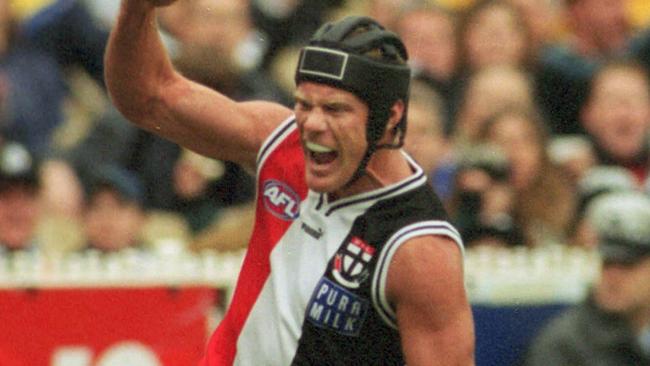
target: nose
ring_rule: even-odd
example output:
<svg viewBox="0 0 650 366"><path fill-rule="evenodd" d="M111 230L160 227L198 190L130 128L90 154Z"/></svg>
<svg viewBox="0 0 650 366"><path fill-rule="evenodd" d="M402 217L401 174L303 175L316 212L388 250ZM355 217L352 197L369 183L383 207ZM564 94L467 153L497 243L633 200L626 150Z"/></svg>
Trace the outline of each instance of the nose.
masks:
<svg viewBox="0 0 650 366"><path fill-rule="evenodd" d="M326 131L327 127L327 120L325 115L318 109L313 109L312 111L306 112L303 116L303 121L302 126L304 131L313 133Z"/></svg>

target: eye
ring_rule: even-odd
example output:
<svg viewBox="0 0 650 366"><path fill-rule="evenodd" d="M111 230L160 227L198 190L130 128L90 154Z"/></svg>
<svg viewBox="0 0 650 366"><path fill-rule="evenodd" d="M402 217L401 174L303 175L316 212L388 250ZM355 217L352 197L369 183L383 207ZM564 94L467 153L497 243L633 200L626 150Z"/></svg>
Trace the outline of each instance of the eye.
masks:
<svg viewBox="0 0 650 366"><path fill-rule="evenodd" d="M309 111L312 107L311 105L302 100L298 100L298 98L295 102L295 103L294 107L296 111Z"/></svg>
<svg viewBox="0 0 650 366"><path fill-rule="evenodd" d="M324 111L328 113L334 114L338 114L342 113L347 110L346 109L344 105L338 104L327 104L323 106Z"/></svg>

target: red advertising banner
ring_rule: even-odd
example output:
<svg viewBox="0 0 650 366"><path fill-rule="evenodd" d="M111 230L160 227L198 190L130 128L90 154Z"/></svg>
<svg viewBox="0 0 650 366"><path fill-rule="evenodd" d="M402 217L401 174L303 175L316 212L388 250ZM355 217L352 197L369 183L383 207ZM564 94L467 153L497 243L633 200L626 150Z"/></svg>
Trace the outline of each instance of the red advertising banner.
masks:
<svg viewBox="0 0 650 366"><path fill-rule="evenodd" d="M205 287L176 288L162 287L141 288L9 289L0 290L0 366L122 366L126 365L149 366L195 366L201 358L209 331L208 320L217 303L217 293L214 289Z"/></svg>

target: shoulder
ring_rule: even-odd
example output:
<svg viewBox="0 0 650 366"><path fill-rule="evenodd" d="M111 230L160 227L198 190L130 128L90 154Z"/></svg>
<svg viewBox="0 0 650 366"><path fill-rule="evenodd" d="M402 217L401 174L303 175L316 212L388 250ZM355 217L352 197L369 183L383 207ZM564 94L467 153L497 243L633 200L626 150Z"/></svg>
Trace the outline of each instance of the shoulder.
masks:
<svg viewBox="0 0 650 366"><path fill-rule="evenodd" d="M393 256L388 274L387 295L390 301L398 305L401 301L409 301L444 302L453 299L465 299L465 293L463 275L463 256L461 247L452 237L437 235L426 235L412 238L403 243Z"/></svg>
<svg viewBox="0 0 650 366"><path fill-rule="evenodd" d="M371 220L376 220L381 226L381 230L389 236L396 232L401 233L408 229L409 230L434 222L441 223L445 222L451 227L448 221L448 215L442 203L439 198L434 192L424 175L416 175L409 181L393 189L396 192L390 193L390 197L383 198L375 204L367 211L366 216Z"/></svg>
<svg viewBox="0 0 650 366"><path fill-rule="evenodd" d="M451 278L443 272L457 273L456 277L462 285L463 249L463 242L456 228L451 224L441 203L433 193L430 185L426 184L379 204L373 214L368 216L368 223L372 233L378 231L384 242L382 246L379 259L380 266L375 276L387 277L384 290L389 302L394 304L392 296L397 294L397 290L403 290L400 283L414 283L422 279L424 286L431 286L428 282L432 276L441 276ZM417 278L412 276L423 276Z"/></svg>
<svg viewBox="0 0 650 366"><path fill-rule="evenodd" d="M258 137L257 144L261 147L264 142L268 138L289 119L294 115L292 110L278 103L267 101L249 101L237 103L245 115L249 117L252 129L249 133Z"/></svg>
<svg viewBox="0 0 650 366"><path fill-rule="evenodd" d="M284 114L279 114L278 117L285 117L278 123L276 119L272 125L268 126L268 130L264 135L264 137L260 144L257 159L258 170L271 154L280 155L282 165L299 163L303 160L290 158L298 153L302 154L302 147L300 137L295 120L295 117L292 113L287 116Z"/></svg>
<svg viewBox="0 0 650 366"><path fill-rule="evenodd" d="M440 365L473 365L474 343L474 329L471 309L466 295L463 276L463 259L461 247L456 241L448 237L433 235L426 235L410 239L397 250L388 273L387 295L395 308L396 319L408 364L428 365L432 359L438 360Z"/></svg>

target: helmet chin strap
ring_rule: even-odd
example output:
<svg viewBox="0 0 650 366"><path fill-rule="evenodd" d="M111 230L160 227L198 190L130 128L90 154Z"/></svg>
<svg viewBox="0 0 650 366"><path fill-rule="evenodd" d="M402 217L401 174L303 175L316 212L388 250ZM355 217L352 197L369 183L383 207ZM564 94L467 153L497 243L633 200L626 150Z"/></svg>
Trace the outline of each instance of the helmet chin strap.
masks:
<svg viewBox="0 0 650 366"><path fill-rule="evenodd" d="M398 142L393 144L382 144L378 145L375 141L368 141L368 147L360 163L352 177L343 185L343 189L347 189L355 183L362 177L367 174L366 171L367 166L373 154L378 150L383 148L390 149L397 149L403 147L404 133L396 129L396 132L400 133Z"/></svg>
<svg viewBox="0 0 650 366"><path fill-rule="evenodd" d="M343 186L344 190L350 187L366 174L366 169L370 159L374 153L377 149L377 144L373 143L368 146L368 147L359 165L353 175Z"/></svg>

